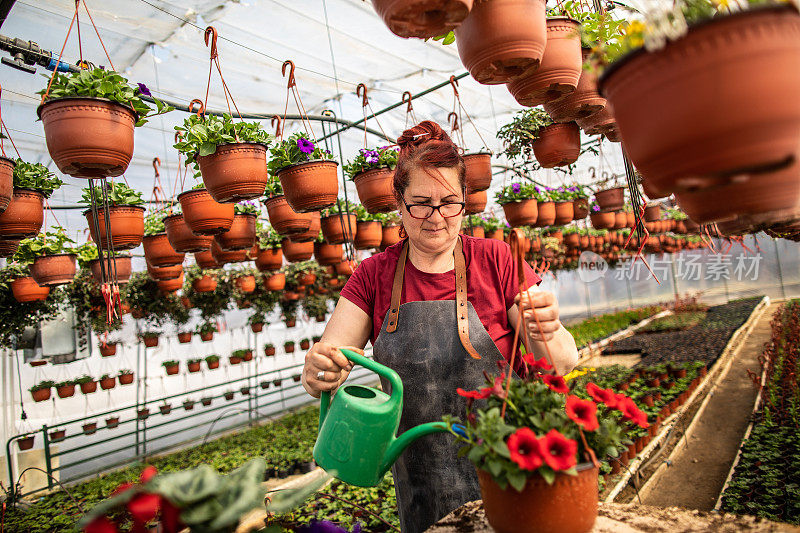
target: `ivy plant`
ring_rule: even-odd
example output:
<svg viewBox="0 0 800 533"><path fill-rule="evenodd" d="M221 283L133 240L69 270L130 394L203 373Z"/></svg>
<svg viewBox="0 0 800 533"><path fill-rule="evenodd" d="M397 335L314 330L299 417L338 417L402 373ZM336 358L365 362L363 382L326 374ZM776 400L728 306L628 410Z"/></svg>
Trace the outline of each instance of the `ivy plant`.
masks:
<svg viewBox="0 0 800 533"><path fill-rule="evenodd" d="M270 151L271 158L268 164L268 170L271 175L277 175L277 172L283 168L295 164L315 160L329 160L333 159L332 153L311 141L305 133L298 132L272 147Z"/></svg>
<svg viewBox="0 0 800 533"><path fill-rule="evenodd" d="M106 194L110 206L135 206L144 204L144 200L141 192L136 191L123 182L113 182L107 181L105 185ZM91 205L92 201L91 191L88 187L83 189L80 203ZM103 202L103 190L100 186L94 185L94 195L98 203Z"/></svg>
<svg viewBox="0 0 800 533"><path fill-rule="evenodd" d="M15 160L16 165L13 170L13 183L14 187L33 189L39 191L48 199L55 190L59 189L64 182L45 166L40 163L28 163L19 158Z"/></svg>

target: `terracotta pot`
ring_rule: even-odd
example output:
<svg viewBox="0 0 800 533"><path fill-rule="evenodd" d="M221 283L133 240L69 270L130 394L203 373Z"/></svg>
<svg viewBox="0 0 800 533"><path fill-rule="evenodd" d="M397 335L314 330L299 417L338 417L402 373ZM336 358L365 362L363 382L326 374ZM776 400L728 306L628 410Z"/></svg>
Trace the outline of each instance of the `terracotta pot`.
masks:
<svg viewBox="0 0 800 533"><path fill-rule="evenodd" d="M264 194L265 188L268 180L266 156L266 146L255 143L232 143L217 146L215 153L204 156L198 156L197 160L205 186L212 198L218 202L225 203L234 203L259 197Z"/></svg>
<svg viewBox="0 0 800 533"><path fill-rule="evenodd" d="M465 214L475 214L483 212L488 201L488 195L486 190L481 191L475 191L467 192L466 199Z"/></svg>
<svg viewBox="0 0 800 533"><path fill-rule="evenodd" d="M552 225L555 222L556 216L555 202L551 201L544 202L538 202L537 207L538 215L535 224L536 227L543 227Z"/></svg>
<svg viewBox="0 0 800 533"><path fill-rule="evenodd" d="M556 202L555 207L556 215L554 225L561 226L567 224L574 219L574 205L572 201L566 201L562 202Z"/></svg>
<svg viewBox="0 0 800 533"><path fill-rule="evenodd" d="M473 4L473 0L375 0L372 5L389 29L395 34L401 37L408 38L414 37L425 39L446 34L457 27L467 16Z"/></svg>
<svg viewBox="0 0 800 533"><path fill-rule="evenodd" d="M618 211L614 213L615 221L613 227L615 229L621 229L627 227L627 213L623 211Z"/></svg>
<svg viewBox="0 0 800 533"><path fill-rule="evenodd" d="M300 215L308 218L311 222L308 229L304 232L292 235L290 238L295 242L307 242L314 241L319 235L321 228L321 220L320 213L315 211L302 214Z"/></svg>
<svg viewBox="0 0 800 533"><path fill-rule="evenodd" d="M577 248L580 244L580 235L577 233L571 233L564 236L564 244L571 248Z"/></svg>
<svg viewBox="0 0 800 533"><path fill-rule="evenodd" d="M255 291L256 285L255 275L243 275L235 278L234 281L235 286L243 293L251 293Z"/></svg>
<svg viewBox="0 0 800 533"><path fill-rule="evenodd" d="M133 383L134 378L134 374L133 373L130 373L126 374L120 374L117 378L120 384L121 385L125 385Z"/></svg>
<svg viewBox="0 0 800 533"><path fill-rule="evenodd" d="M599 93L597 89L597 75L594 69L582 69L575 90L555 100L551 100L543 104L544 109L555 122L568 122L587 118L600 111L606 106L606 100ZM585 62L591 50L587 48L581 48L582 62ZM545 61L546 63L549 48L545 49Z"/></svg>
<svg viewBox="0 0 800 533"><path fill-rule="evenodd" d="M66 430L65 429L61 429L59 430L55 430L48 433L49 438L51 442L58 442L64 439L66 434Z"/></svg>
<svg viewBox="0 0 800 533"><path fill-rule="evenodd" d="M56 388L56 391L59 398L65 398L72 397L75 392L75 384L70 384L68 385L64 385Z"/></svg>
<svg viewBox="0 0 800 533"><path fill-rule="evenodd" d="M105 99L82 97L52 99L37 107L37 113L43 124L48 151L61 172L77 177L97 178L118 176L124 173L131 161L134 145L134 126L137 118L132 108Z"/></svg>
<svg viewBox="0 0 800 533"><path fill-rule="evenodd" d="M30 272L32 277L39 285L46 286L53 286L67 284L71 282L75 275L76 269L76 258L75 254L59 254L55 255L38 256L30 266Z"/></svg>
<svg viewBox="0 0 800 533"><path fill-rule="evenodd" d="M0 257L5 258L11 257L15 253L18 248L20 241L18 240L0 240Z"/></svg>
<svg viewBox="0 0 800 533"><path fill-rule="evenodd" d="M492 177L491 164L492 153L479 152L479 153L465 154L463 157L466 169L466 174L465 178L467 190L471 192L488 190L490 186Z"/></svg>
<svg viewBox="0 0 800 533"><path fill-rule="evenodd" d="M83 394L90 394L96 392L97 388L97 381L89 381L91 382L80 383L79 385L80 389Z"/></svg>
<svg viewBox="0 0 800 533"><path fill-rule="evenodd" d="M335 266L335 271L337 275L344 276L350 276L354 272L358 265L357 261L349 260L345 260Z"/></svg>
<svg viewBox="0 0 800 533"><path fill-rule="evenodd" d="M462 233L477 238L485 238L485 229L481 226L476 226L470 227L468 226L463 228Z"/></svg>
<svg viewBox="0 0 800 533"><path fill-rule="evenodd" d="M486 518L494 530L499 533L559 532L564 533L585 533L592 530L597 514L598 508L598 477L599 469L588 463L578 465L578 476L572 476L557 472L555 482L550 486L538 473L532 473L521 493L509 485L504 491L494 481L489 473L479 469L478 475Z"/></svg>
<svg viewBox="0 0 800 533"><path fill-rule="evenodd" d="M326 241L330 244L339 244L353 240L352 236L355 232L357 222L355 214L348 214L344 211L340 214L334 214L321 218L321 230Z"/></svg>
<svg viewBox="0 0 800 533"><path fill-rule="evenodd" d="M319 210L334 204L337 198L338 192L337 169L338 163L331 160L313 160L288 166L283 168L277 172L277 176L280 180L286 199L293 210L300 213Z"/></svg>
<svg viewBox="0 0 800 533"><path fill-rule="evenodd" d="M52 388L48 387L49 388L44 388L35 390L31 393L34 401L39 402L48 400L51 396Z"/></svg>
<svg viewBox="0 0 800 533"><path fill-rule="evenodd" d="M183 266L179 264L162 267L156 267L147 262L147 270L150 277L154 280L161 281L174 279L180 277L183 272Z"/></svg>
<svg viewBox="0 0 800 533"><path fill-rule="evenodd" d="M193 280L192 285L193 290L200 293L209 292L214 291L217 287L218 283L216 277L206 274Z"/></svg>
<svg viewBox="0 0 800 533"><path fill-rule="evenodd" d="M158 346L159 342L159 338L158 335L151 336L149 335L147 336L142 336L142 340L145 346L148 347L154 347Z"/></svg>
<svg viewBox="0 0 800 533"><path fill-rule="evenodd" d="M340 244L329 244L316 242L314 245L314 256L317 262L321 265L334 265L342 261L343 255L343 246Z"/></svg>
<svg viewBox="0 0 800 533"><path fill-rule="evenodd" d="M117 343L105 343L101 342L99 345L99 350L102 357L107 357L115 355L117 351Z"/></svg>
<svg viewBox="0 0 800 533"><path fill-rule="evenodd" d="M35 237L39 232L42 226L44 218L43 205L44 197L41 192L30 189L14 188L11 200L7 207L0 215L0 238L4 239L13 240Z"/></svg>
<svg viewBox="0 0 800 533"><path fill-rule="evenodd" d="M248 260L249 249L244 249L229 251L223 251L215 238L211 246L211 255L217 265L221 266L225 264L243 262Z"/></svg>
<svg viewBox="0 0 800 533"><path fill-rule="evenodd" d="M379 247L382 239L382 227L380 221L358 221L354 245L356 249L370 249Z"/></svg>
<svg viewBox="0 0 800 533"><path fill-rule="evenodd" d="M171 412L171 408L172 409L170 404L167 404L159 406L160 413L163 415L167 415Z"/></svg>
<svg viewBox="0 0 800 533"><path fill-rule="evenodd" d="M543 55L547 38L544 0L494 0L490 2L476 2L469 15L455 31L459 55L463 64L478 82L484 84L498 84L508 82L538 67Z"/></svg>
<svg viewBox="0 0 800 533"><path fill-rule="evenodd" d="M262 331L264 326L264 324L259 322L257 323L252 323L250 324L251 330L253 333L257 333Z"/></svg>
<svg viewBox="0 0 800 533"><path fill-rule="evenodd" d="M208 342L212 340L214 335L213 332L203 332L199 334L199 335L202 342Z"/></svg>
<svg viewBox="0 0 800 533"><path fill-rule="evenodd" d="M198 252L210 249L211 243L213 236L199 235L195 235L187 223L186 223L182 214L176 214L164 217L164 221L167 238L172 248L179 253L191 253Z"/></svg>
<svg viewBox="0 0 800 533"><path fill-rule="evenodd" d="M393 185L394 170L385 167L373 169L357 174L353 179L357 192L360 201L369 213L381 213L393 211L397 209L397 203L394 192Z"/></svg>
<svg viewBox="0 0 800 533"><path fill-rule="evenodd" d="M104 390L108 390L114 388L116 385L116 378L114 377L110 377L99 380L100 387Z"/></svg>
<svg viewBox="0 0 800 533"><path fill-rule="evenodd" d="M96 243L100 243L105 251L110 248L109 244L112 244L115 252L133 249L139 246L143 242L144 226L144 208L139 206L109 206L109 213L111 236L110 243L106 233L105 210L101 207L97 208L99 231L99 238L95 231L93 214L91 209L85 210L83 213L87 220L92 240Z"/></svg>
<svg viewBox="0 0 800 533"><path fill-rule="evenodd" d="M580 154L580 131L576 123L571 123L552 124L540 129L538 137L533 141L533 150L537 161L543 168L550 168L572 164L577 160Z"/></svg>
<svg viewBox="0 0 800 533"><path fill-rule="evenodd" d="M203 398L201 399L201 403L203 406L207 406L211 405L213 399L209 397L207 398Z"/></svg>
<svg viewBox="0 0 800 533"><path fill-rule="evenodd" d="M240 364L241 362L241 358L237 356L230 356L229 359L230 364L235 365Z"/></svg>
<svg viewBox="0 0 800 533"><path fill-rule="evenodd" d="M13 170L16 165L15 161L6 157L0 157L0 214L6 210L11 200L13 193Z"/></svg>
<svg viewBox="0 0 800 533"><path fill-rule="evenodd" d="M271 291L279 291L284 289L286 282L285 273L281 272L278 272L264 278L264 289Z"/></svg>
<svg viewBox="0 0 800 533"><path fill-rule="evenodd" d="M262 272L266 272L280 269L283 262L283 254L282 249L280 247L276 248L259 249L258 255L256 256L255 263L256 267Z"/></svg>
<svg viewBox="0 0 800 533"><path fill-rule="evenodd" d="M192 337L192 333L190 332L178 332L177 336L179 343L184 344L191 342Z"/></svg>
<svg viewBox="0 0 800 533"><path fill-rule="evenodd" d="M23 451L29 450L33 448L35 437L34 435L31 435L17 440L17 443L20 450Z"/></svg>
<svg viewBox="0 0 800 533"><path fill-rule="evenodd" d="M176 252L172 247L167 237L166 232L154 235L148 235L143 238L143 244L145 257L148 263L156 267L162 267L176 265L180 265L185 258L185 254Z"/></svg>
<svg viewBox="0 0 800 533"><path fill-rule="evenodd" d="M574 220L581 220L585 218L589 213L589 209L588 198L576 198L573 202Z"/></svg>
<svg viewBox="0 0 800 533"><path fill-rule="evenodd" d="M194 235L215 235L229 230L234 219L234 204L216 202L206 189L193 189L180 193L177 198L181 205L184 220Z"/></svg>
<svg viewBox="0 0 800 533"><path fill-rule="evenodd" d="M563 17L547 18L547 34L545 50L538 68L508 83L508 89L519 104L528 107L534 107L557 99L574 92L581 76L583 59L581 54L580 25L577 21Z"/></svg>
<svg viewBox="0 0 800 533"><path fill-rule="evenodd" d="M389 226L382 226L382 239L379 247L381 251L385 250L386 248L395 244L400 241L400 225L393 225Z"/></svg>
<svg viewBox="0 0 800 533"><path fill-rule="evenodd" d="M636 214L631 211L632 212L626 212L626 227L630 228L632 229L636 227Z"/></svg>
<svg viewBox="0 0 800 533"><path fill-rule="evenodd" d="M142 408L144 409L139 409L137 412L137 418L141 420L144 420L148 418L150 413L150 409L148 408Z"/></svg>
<svg viewBox="0 0 800 533"><path fill-rule="evenodd" d="M601 110L585 118L578 118L574 120L584 132L589 135L599 135L614 136L618 135L617 125L613 110L610 104L606 101L606 106ZM617 139L612 142L620 142Z"/></svg>
<svg viewBox="0 0 800 533"><path fill-rule="evenodd" d="M659 204L650 204L645 207L644 217L647 222L651 222L658 221L661 215L661 208Z"/></svg>
<svg viewBox="0 0 800 533"><path fill-rule="evenodd" d="M800 71L797 67L800 39L787 39L786 35L797 35L800 17L796 10L787 6L748 10L716 18L691 28L686 35L653 52L639 51L614 64L600 79L600 89L612 106L629 156L657 197L690 189L727 183L733 177L739 179L755 171L772 169L796 156L800 137L800 104L795 97L800 83ZM755 94L759 95L754 105L743 106ZM720 91L721 86L731 90Z"/></svg>
<svg viewBox="0 0 800 533"><path fill-rule="evenodd" d="M614 226L616 221L616 217L614 212L604 212L594 212L590 214L590 220L593 228L598 229L612 229Z"/></svg>
<svg viewBox="0 0 800 533"><path fill-rule="evenodd" d="M308 218L296 212L292 209L284 195L280 195L268 198L264 203L267 208L270 223L277 233L286 236L302 233L308 230L312 221Z"/></svg>
<svg viewBox="0 0 800 533"><path fill-rule="evenodd" d="M595 192L595 201L602 211L610 211L622 209L624 205L624 195L625 187L616 187Z"/></svg>
<svg viewBox="0 0 800 533"><path fill-rule="evenodd" d="M207 365L210 370L216 369L218 368L220 364L219 360L215 361L207 361Z"/></svg>
<svg viewBox="0 0 800 533"><path fill-rule="evenodd" d="M307 242L297 243L288 238L284 238L281 245L284 255L289 262L296 262L305 261L311 259L314 249L314 242Z"/></svg>
<svg viewBox="0 0 800 533"><path fill-rule="evenodd" d="M284 352L287 353L293 353L295 350L295 346L293 343L288 345L284 345ZM289 326L288 322L291 322L287 320L287 327L294 327L294 325Z"/></svg>
<svg viewBox="0 0 800 533"><path fill-rule="evenodd" d="M10 285L14 298L21 303L39 301L45 300L50 292L50 288L46 286L45 287L39 286L31 276L16 278Z"/></svg>
<svg viewBox="0 0 800 533"><path fill-rule="evenodd" d="M182 405L185 411L193 410L194 404L197 402L190 400L185 400Z"/></svg>
<svg viewBox="0 0 800 533"><path fill-rule="evenodd" d="M507 221L512 227L516 227L535 224L538 216L537 199L527 199L517 202L510 202L502 205Z"/></svg>
<svg viewBox="0 0 800 533"><path fill-rule="evenodd" d="M176 364L174 365L166 366L164 367L167 375L175 375L179 373L179 366L180 365Z"/></svg>
<svg viewBox="0 0 800 533"><path fill-rule="evenodd" d="M110 258L111 264L111 270L108 269L109 263L108 255L104 255L104 265L106 268L106 275L109 276L109 272L116 273L118 283L127 283L132 273L132 260L131 256L117 256ZM94 280L99 283L101 282L101 276L100 259L90 261L89 266Z"/></svg>
<svg viewBox="0 0 800 533"><path fill-rule="evenodd" d="M256 215L250 214L236 214L231 228L226 232L215 235L214 239L223 251L231 251L249 249L253 247L256 241Z"/></svg>
<svg viewBox="0 0 800 533"><path fill-rule="evenodd" d="M504 236L503 231L502 229L498 229L491 232L487 232L486 234L486 238L487 238L504 241Z"/></svg>
<svg viewBox="0 0 800 533"><path fill-rule="evenodd" d="M215 269L220 268L223 266L217 262L212 253L210 249L209 251L198 252L194 254L195 261L200 268L205 269ZM212 240L212 248L214 247L214 243Z"/></svg>

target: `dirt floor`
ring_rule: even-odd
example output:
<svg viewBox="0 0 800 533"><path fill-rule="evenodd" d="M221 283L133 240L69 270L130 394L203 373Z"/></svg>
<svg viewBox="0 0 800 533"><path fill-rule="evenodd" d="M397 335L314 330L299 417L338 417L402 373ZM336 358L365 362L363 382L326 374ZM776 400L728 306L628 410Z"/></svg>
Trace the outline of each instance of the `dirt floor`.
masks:
<svg viewBox="0 0 800 533"><path fill-rule="evenodd" d="M761 316L742 348L735 356L729 371L721 380L688 438L680 441L671 463L661 474L654 484L648 487L642 497L642 504L662 507L675 506L692 509L707 510L713 509L735 457L748 423L757 392L747 373L747 368L760 375L760 368L756 358L762 353L763 344L770 339L771 332L769 323L779 304L772 304Z"/></svg>

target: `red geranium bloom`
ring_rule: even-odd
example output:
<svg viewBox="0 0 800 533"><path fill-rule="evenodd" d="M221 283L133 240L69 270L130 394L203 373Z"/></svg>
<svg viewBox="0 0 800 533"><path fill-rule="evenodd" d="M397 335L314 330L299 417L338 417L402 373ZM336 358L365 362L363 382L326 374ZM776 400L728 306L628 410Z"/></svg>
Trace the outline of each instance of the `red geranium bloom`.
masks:
<svg viewBox="0 0 800 533"><path fill-rule="evenodd" d="M587 393L597 402L605 404L608 408L615 408L617 404L615 393L610 389L602 389L593 382L589 382L586 386Z"/></svg>
<svg viewBox="0 0 800 533"><path fill-rule="evenodd" d="M527 354L523 356L524 362L528 365L530 370L533 371L541 370L542 371L548 371L553 368L549 363L548 365L545 356L538 360L536 359L534 354Z"/></svg>
<svg viewBox="0 0 800 533"><path fill-rule="evenodd" d="M542 377L545 384L551 389L556 392L565 394L569 392L569 389L563 377L546 374Z"/></svg>
<svg viewBox="0 0 800 533"><path fill-rule="evenodd" d="M596 404L589 400L583 400L573 395L567 397L566 406L566 412L569 418L588 431L594 431L599 428L599 424L596 415L597 408Z"/></svg>
<svg viewBox="0 0 800 533"><path fill-rule="evenodd" d="M466 391L460 387L456 389L457 394L463 397L474 399L484 399L488 397L491 389L485 388L479 391Z"/></svg>
<svg viewBox="0 0 800 533"><path fill-rule="evenodd" d="M545 463L556 471L568 470L577 464L577 442L564 436L557 429L551 429L545 436L540 439L540 443Z"/></svg>
<svg viewBox="0 0 800 533"><path fill-rule="evenodd" d="M521 469L528 470L535 470L542 466L543 462L542 452L540 442L530 428L522 427L509 436L507 444L510 454L511 460L518 464Z"/></svg>

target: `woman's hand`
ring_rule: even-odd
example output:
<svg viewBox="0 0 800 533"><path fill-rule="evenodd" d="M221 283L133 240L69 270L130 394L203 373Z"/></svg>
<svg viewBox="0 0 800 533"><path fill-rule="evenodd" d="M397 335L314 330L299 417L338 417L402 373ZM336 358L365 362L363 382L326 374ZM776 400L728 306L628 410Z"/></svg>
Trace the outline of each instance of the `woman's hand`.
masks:
<svg viewBox="0 0 800 533"><path fill-rule="evenodd" d="M306 354L304 367L302 375L302 383L307 392L316 398L320 397L321 391L333 391L345 380L353 365L338 349L325 342L316 342ZM363 355L363 350L351 347L347 348Z"/></svg>
<svg viewBox="0 0 800 533"><path fill-rule="evenodd" d="M552 340L561 327L558 302L553 292L536 290L532 287L524 293L520 304L520 294L514 300L523 313L523 317L528 324L529 338L534 341L543 341L548 342ZM540 326L541 331L534 317L534 310Z"/></svg>

